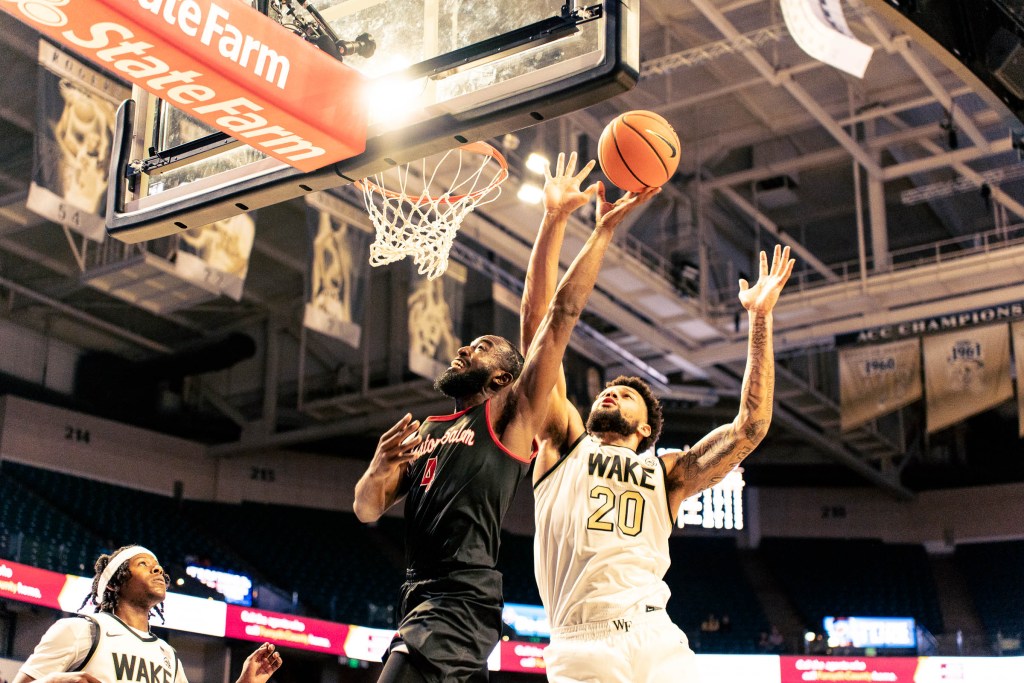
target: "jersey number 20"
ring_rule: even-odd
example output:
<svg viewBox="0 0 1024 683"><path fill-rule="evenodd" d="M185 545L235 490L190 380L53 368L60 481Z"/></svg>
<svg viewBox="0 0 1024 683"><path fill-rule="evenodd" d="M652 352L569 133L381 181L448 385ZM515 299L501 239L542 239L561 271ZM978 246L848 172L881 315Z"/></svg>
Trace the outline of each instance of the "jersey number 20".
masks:
<svg viewBox="0 0 1024 683"><path fill-rule="evenodd" d="M603 485L595 485L590 492L590 498L600 501L598 508L588 518L587 528L599 531L613 531L616 524L623 533L629 536L636 536L642 531L642 527L645 499L638 491L627 491L618 496L609 488ZM610 514L616 522L605 520Z"/></svg>

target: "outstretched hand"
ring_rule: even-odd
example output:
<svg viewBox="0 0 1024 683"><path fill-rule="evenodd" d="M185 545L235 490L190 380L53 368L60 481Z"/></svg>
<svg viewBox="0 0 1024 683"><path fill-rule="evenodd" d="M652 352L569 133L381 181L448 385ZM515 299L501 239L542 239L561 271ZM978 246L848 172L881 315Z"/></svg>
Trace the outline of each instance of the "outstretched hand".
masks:
<svg viewBox="0 0 1024 683"><path fill-rule="evenodd" d="M575 151L569 155L567 163L564 152L559 154L554 175L552 175L549 166L545 166L544 207L547 213L570 213L589 202L597 192L598 183L592 184L585 189L581 190L582 183L594 167L596 162L592 159L576 173L577 155Z"/></svg>
<svg viewBox="0 0 1024 683"><path fill-rule="evenodd" d="M265 683L282 664L281 655L275 651L275 645L268 643L264 643L247 657L243 664L241 673L236 683Z"/></svg>
<svg viewBox="0 0 1024 683"><path fill-rule="evenodd" d="M745 279L739 279L739 299L744 308L751 312L762 314L770 313L774 307L784 286L790 277L796 260L790 258L790 246L783 248L776 244L770 269L767 262L767 256L764 251L760 251L760 271L758 281L751 287Z"/></svg>
<svg viewBox="0 0 1024 683"><path fill-rule="evenodd" d="M597 228L614 230L629 213L639 206L647 202L661 191L660 187L648 187L639 193L629 192L613 203L607 201L603 183L598 182L596 205Z"/></svg>
<svg viewBox="0 0 1024 683"><path fill-rule="evenodd" d="M380 472L389 472L413 460L418 456L412 450L421 443L421 437L416 433L420 426L420 420L413 420L411 414L407 414L381 436L370 467Z"/></svg>

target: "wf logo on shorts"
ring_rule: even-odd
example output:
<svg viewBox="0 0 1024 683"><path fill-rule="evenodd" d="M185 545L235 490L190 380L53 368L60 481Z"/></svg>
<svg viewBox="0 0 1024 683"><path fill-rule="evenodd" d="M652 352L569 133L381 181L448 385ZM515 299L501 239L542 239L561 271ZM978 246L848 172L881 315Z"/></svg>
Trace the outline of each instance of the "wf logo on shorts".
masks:
<svg viewBox="0 0 1024 683"><path fill-rule="evenodd" d="M298 37L243 2L207 0L0 0L0 8L94 63L99 64L190 115L246 143L256 149L306 172L361 153L365 148L367 110L363 102L364 79L360 74Z"/></svg>

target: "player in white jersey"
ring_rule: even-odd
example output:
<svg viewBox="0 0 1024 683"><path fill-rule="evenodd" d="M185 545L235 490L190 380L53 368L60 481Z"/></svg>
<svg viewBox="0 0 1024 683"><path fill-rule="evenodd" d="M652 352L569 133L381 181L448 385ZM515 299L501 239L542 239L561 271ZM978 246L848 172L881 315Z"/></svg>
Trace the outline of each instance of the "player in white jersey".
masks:
<svg viewBox="0 0 1024 683"><path fill-rule="evenodd" d="M149 617L154 613L162 618L162 603L165 598L168 579L153 553L142 546L124 546L110 555L102 554L97 561L92 591L83 605L91 601L97 606L96 615L84 615L60 619L49 628L12 683L114 683L118 681L147 681L151 683L188 683L174 649L149 630ZM264 643L245 660L237 683L265 683L281 665L281 658L272 644Z"/></svg>
<svg viewBox="0 0 1024 683"><path fill-rule="evenodd" d="M545 651L548 680L556 683L585 682L634 683L695 680L695 658L682 631L671 622L665 611L670 591L663 578L670 563L668 544L676 512L683 500L714 484L736 467L763 439L771 418L774 376L771 313L793 268L788 249L776 247L770 268L764 251L760 255L759 280L752 285L741 279L739 299L749 316L748 356L736 419L704 436L694 447L657 458L651 453L662 427L661 407L647 384L637 377L620 377L610 382L593 403L586 425L577 409L567 399L564 375L554 391L535 463L535 571L540 593L552 627L551 643ZM576 174L576 155L559 155L555 174L546 173L544 219L533 247L521 307L522 345L527 350L538 329L558 275L558 259L569 215L596 195L598 215L609 209L600 182L581 191L581 184L594 166L592 160Z"/></svg>

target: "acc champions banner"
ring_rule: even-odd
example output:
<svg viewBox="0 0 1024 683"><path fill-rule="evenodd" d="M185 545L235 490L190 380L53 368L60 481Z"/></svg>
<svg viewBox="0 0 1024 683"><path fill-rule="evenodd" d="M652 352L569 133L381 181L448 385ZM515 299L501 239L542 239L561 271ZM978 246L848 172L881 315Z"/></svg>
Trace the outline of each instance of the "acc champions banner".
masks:
<svg viewBox="0 0 1024 683"><path fill-rule="evenodd" d="M920 342L916 338L884 344L840 349L838 354L840 383L841 429L845 431L858 427L871 420L901 408L921 398L922 390L920 367Z"/></svg>
<svg viewBox="0 0 1024 683"><path fill-rule="evenodd" d="M103 217L116 108L130 93L129 89L47 42L40 40L37 97L37 120L34 168L26 207L42 217L67 227L94 241L101 241L106 237Z"/></svg>
<svg viewBox="0 0 1024 683"><path fill-rule="evenodd" d="M927 432L933 433L995 406L1011 398L1013 394L1010 367L1009 325L999 325L972 328L950 333L925 337L923 343L925 370L927 417Z"/></svg>

